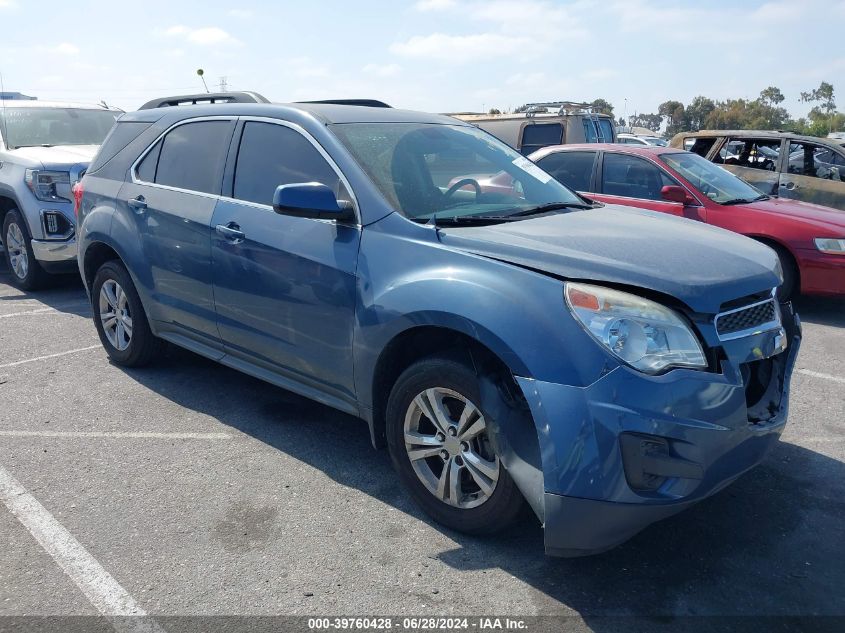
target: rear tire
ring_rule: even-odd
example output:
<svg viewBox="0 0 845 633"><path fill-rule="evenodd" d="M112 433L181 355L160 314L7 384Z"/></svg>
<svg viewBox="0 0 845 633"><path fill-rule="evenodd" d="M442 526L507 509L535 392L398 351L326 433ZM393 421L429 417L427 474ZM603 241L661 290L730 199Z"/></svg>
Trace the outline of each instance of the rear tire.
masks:
<svg viewBox="0 0 845 633"><path fill-rule="evenodd" d="M92 306L94 322L102 344L112 361L119 365L127 367L140 367L148 364L160 354L164 343L152 333L138 293L126 268L118 260L111 260L102 265L96 273L92 287Z"/></svg>
<svg viewBox="0 0 845 633"><path fill-rule="evenodd" d="M471 534L488 534L502 530L514 521L523 506L523 497L495 453L491 443L485 413L480 407L481 400L477 375L472 369L457 361L439 357L431 357L414 363L400 375L392 389L387 405L386 418L388 447L393 464L403 484L423 510L436 521L454 530Z"/></svg>
<svg viewBox="0 0 845 633"><path fill-rule="evenodd" d="M25 221L17 209L11 209L6 214L3 224L3 242L6 262L10 272L12 284L21 290L36 290L42 288L47 282L49 278L34 256L31 243L31 238Z"/></svg>

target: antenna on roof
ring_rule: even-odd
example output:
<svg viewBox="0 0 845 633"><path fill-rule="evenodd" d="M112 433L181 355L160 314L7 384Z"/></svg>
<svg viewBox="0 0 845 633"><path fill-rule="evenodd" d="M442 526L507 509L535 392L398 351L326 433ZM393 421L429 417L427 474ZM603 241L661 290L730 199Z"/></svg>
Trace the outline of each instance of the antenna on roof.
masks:
<svg viewBox="0 0 845 633"><path fill-rule="evenodd" d="M196 73L201 79L206 91L206 94L210 92L204 78L204 71L201 67L200 69L197 69Z"/></svg>

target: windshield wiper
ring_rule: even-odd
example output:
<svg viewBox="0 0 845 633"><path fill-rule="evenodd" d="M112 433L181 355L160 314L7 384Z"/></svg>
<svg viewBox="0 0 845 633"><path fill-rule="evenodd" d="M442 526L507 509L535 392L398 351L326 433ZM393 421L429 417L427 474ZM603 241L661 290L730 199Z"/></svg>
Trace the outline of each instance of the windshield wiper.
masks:
<svg viewBox="0 0 845 633"><path fill-rule="evenodd" d="M718 203L724 206L727 206L741 204L745 204L763 200L769 199L769 196L765 194L762 194L752 199L738 198L732 199Z"/></svg>
<svg viewBox="0 0 845 633"><path fill-rule="evenodd" d="M515 213L497 217L508 218L521 217L538 214L551 211L567 209L574 209L585 210L594 208L593 205L582 203L573 203L555 202L536 206Z"/></svg>

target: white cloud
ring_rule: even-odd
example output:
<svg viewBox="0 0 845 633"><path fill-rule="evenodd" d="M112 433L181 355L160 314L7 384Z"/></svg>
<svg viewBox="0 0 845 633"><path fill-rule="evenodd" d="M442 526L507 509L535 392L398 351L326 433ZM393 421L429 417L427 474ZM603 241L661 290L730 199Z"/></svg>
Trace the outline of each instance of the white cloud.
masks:
<svg viewBox="0 0 845 633"><path fill-rule="evenodd" d="M235 44L240 44L240 42L226 31L218 27L212 27L192 28L181 25L176 25L159 32L166 36L173 37L182 37L190 43L201 45L222 44L220 43Z"/></svg>
<svg viewBox="0 0 845 633"><path fill-rule="evenodd" d="M396 76L401 70L401 66L394 63L383 65L369 63L362 68L363 72L381 77Z"/></svg>
<svg viewBox="0 0 845 633"><path fill-rule="evenodd" d="M416 10L424 12L431 11L438 11L453 8L456 4L455 0L420 0L413 6Z"/></svg>
<svg viewBox="0 0 845 633"><path fill-rule="evenodd" d="M15 0L0 0L0 9L16 9L18 5Z"/></svg>
<svg viewBox="0 0 845 633"><path fill-rule="evenodd" d="M66 42L64 42L52 47L47 49L48 52L56 54L69 56L70 55L75 55L79 54L80 50L77 46Z"/></svg>
<svg viewBox="0 0 845 633"><path fill-rule="evenodd" d="M496 33L484 33L464 35L447 35L440 32L425 36L414 36L405 41L392 43L389 51L407 57L433 59L458 63L512 55L531 44L531 39L523 37L509 36Z"/></svg>

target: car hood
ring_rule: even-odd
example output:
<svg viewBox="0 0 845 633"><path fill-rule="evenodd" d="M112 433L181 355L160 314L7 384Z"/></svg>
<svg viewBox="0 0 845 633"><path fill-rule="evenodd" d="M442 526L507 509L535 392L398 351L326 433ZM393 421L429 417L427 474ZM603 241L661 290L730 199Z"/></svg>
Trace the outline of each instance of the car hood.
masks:
<svg viewBox="0 0 845 633"><path fill-rule="evenodd" d="M9 151L10 154L31 160L41 162L45 168L51 168L62 165L73 165L81 163L90 163L99 148L99 145L59 145L48 147L24 147Z"/></svg>
<svg viewBox="0 0 845 633"><path fill-rule="evenodd" d="M743 236L694 221L649 211L607 204L602 208L536 217L532 219L479 227L440 228L441 241L448 246L569 279L605 282L641 287L672 296L699 312L717 313L722 303L773 288L781 282L776 253L769 248Z"/></svg>
<svg viewBox="0 0 845 633"><path fill-rule="evenodd" d="M810 220L815 223L830 224L838 228L845 228L845 211L816 204L780 198L769 198L771 199L757 201L743 206L772 213Z"/></svg>

